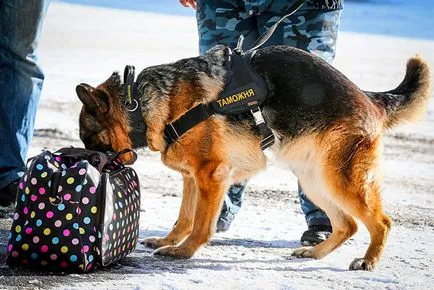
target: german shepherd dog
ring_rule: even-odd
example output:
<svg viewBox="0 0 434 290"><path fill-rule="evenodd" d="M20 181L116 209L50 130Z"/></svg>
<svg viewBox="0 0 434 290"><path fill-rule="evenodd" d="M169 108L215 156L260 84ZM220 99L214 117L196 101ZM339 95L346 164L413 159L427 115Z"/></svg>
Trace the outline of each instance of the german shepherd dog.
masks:
<svg viewBox="0 0 434 290"><path fill-rule="evenodd" d="M309 199L326 212L332 223L333 232L327 240L313 247L300 247L291 254L297 257L320 259L340 246L357 231L356 219L360 220L369 230L371 242L363 258L354 259L349 268L353 270L372 270L378 262L384 248L392 223L390 218L383 212L380 195L382 184L382 175L380 167L382 151L382 137L385 131L404 121L413 121L422 117L431 95L429 66L421 57L415 56L408 61L405 77L399 86L387 92L367 92L360 89L340 72L318 57L298 49L281 45L258 50L252 60L252 65L264 79L268 87L268 96L262 108L265 121L272 130L277 140L271 148L279 160L287 164L298 178ZM141 110L148 129L146 135L149 149L161 152L162 163L182 174L184 183L182 202L177 223L165 238L146 238L143 244L156 249L155 254L180 258L189 258L212 237L225 193L230 185L248 178L266 167L266 157L260 147L261 136L250 113L234 116L214 115L192 128L173 144L166 144L163 134L166 125L174 121L198 104L208 104L217 98L225 84L226 69L224 64L227 48L218 45L204 55L180 60L174 63L149 67L140 72L136 82L141 100ZM85 84L78 85L76 91L83 105L80 117L80 137L88 149L120 151L133 146L129 137L130 121L122 97L120 74L114 73L109 79L95 88Z"/></svg>

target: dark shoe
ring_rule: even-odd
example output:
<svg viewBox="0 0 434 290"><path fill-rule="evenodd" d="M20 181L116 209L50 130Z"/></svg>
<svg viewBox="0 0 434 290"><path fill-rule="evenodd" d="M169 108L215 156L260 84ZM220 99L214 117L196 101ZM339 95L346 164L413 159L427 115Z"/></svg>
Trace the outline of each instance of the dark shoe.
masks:
<svg viewBox="0 0 434 290"><path fill-rule="evenodd" d="M224 218L221 214L217 222L216 231L217 233L222 232L229 230L230 225L233 220L234 220L235 216L232 214L228 212L225 212Z"/></svg>
<svg viewBox="0 0 434 290"><path fill-rule="evenodd" d="M5 187L1 189L0 190L0 218L5 218L10 216L10 214L14 212L15 208L16 194L17 194L19 179L17 179L9 184Z"/></svg>
<svg viewBox="0 0 434 290"><path fill-rule="evenodd" d="M330 235L332 231L332 227L327 225L312 225L308 227L308 230L303 233L300 242L303 246L313 246L318 244L326 240Z"/></svg>
<svg viewBox="0 0 434 290"><path fill-rule="evenodd" d="M224 201L222 207L217 223L216 228L216 232L224 232L228 230L237 213L238 213L241 207L243 198L243 194L245 190L247 182L245 182L234 184L230 187L228 191Z"/></svg>

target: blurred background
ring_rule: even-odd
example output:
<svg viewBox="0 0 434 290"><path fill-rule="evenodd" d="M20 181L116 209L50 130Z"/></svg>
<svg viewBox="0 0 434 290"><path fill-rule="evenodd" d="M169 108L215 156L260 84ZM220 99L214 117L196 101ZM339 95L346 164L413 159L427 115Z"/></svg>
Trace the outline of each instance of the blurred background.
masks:
<svg viewBox="0 0 434 290"><path fill-rule="evenodd" d="M346 31L409 37L415 38L434 39L434 23L433 19L434 13L434 4L432 0L345 0L344 16L342 21L341 30ZM116 0L59 0L61 1L76 4L91 5L121 9L179 15L187 16L194 15L193 9L187 9L178 4L178 0L124 0L120 1Z"/></svg>

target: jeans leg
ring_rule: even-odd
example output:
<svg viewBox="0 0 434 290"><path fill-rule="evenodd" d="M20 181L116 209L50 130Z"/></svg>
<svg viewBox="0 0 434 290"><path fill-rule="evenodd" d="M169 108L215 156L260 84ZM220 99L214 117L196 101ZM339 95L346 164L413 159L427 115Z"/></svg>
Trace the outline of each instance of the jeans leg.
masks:
<svg viewBox="0 0 434 290"><path fill-rule="evenodd" d="M43 72L38 65L36 51L44 17L48 8L49 0L34 0L30 1L18 0L2 0L0 4L0 109L0 145L2 149L0 156L0 188L4 187L22 175L25 168L25 160L33 133L35 117L44 78Z"/></svg>
<svg viewBox="0 0 434 290"><path fill-rule="evenodd" d="M300 185L299 183L298 186L298 191L302 212L304 213L306 222L308 226L319 225L324 225L331 226L330 220L329 219L325 213L308 199Z"/></svg>
<svg viewBox="0 0 434 290"><path fill-rule="evenodd" d="M229 223L235 218L235 216L239 211L242 205L245 190L247 185L247 181L245 181L240 183L234 184L230 187L225 197L221 212L218 220L223 220Z"/></svg>

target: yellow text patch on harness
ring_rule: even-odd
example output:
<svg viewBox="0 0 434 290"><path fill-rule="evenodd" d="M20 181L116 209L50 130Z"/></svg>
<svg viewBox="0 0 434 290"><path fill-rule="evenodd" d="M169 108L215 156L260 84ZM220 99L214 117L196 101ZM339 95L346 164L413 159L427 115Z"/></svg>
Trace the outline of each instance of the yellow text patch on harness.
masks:
<svg viewBox="0 0 434 290"><path fill-rule="evenodd" d="M229 96L223 99L217 100L218 103L220 107L223 107L251 97L255 96L255 93L253 89L251 88L249 89L248 89L239 93Z"/></svg>
<svg viewBox="0 0 434 290"><path fill-rule="evenodd" d="M256 72L251 63L252 61L253 54L248 54L228 53L227 58L225 62L225 66L227 70L225 77L225 85L223 89L219 94L215 100L211 102L211 106L215 113L223 115L235 115L249 112L255 107L261 106L266 99L268 92L266 83L262 77L258 72Z"/></svg>

